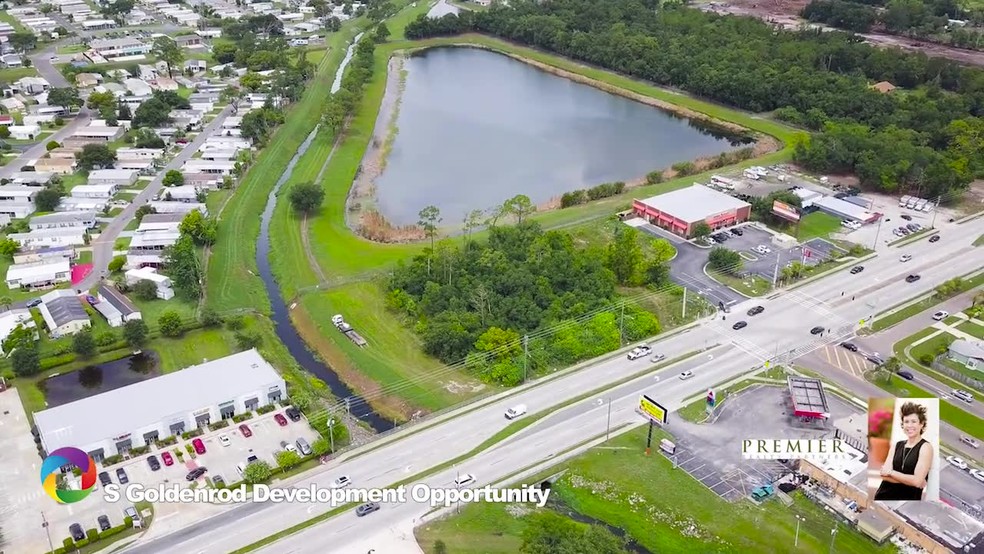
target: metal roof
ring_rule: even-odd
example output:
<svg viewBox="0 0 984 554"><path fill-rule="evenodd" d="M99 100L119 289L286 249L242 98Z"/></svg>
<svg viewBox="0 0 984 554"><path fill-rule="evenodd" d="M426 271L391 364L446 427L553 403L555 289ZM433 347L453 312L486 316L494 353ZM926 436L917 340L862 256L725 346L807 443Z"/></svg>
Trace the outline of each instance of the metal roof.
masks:
<svg viewBox="0 0 984 554"><path fill-rule="evenodd" d="M254 349L246 351L184 369L35 413L34 421L49 452L63 446L86 447L102 440L111 439L154 424L170 417L186 416L196 410L217 405L251 393L266 394L266 388L276 383L284 395L282 380L276 370Z"/></svg>
<svg viewBox="0 0 984 554"><path fill-rule="evenodd" d="M829 410L823 389L822 382L818 379L807 378L790 376L788 380L788 386L792 398L794 411L796 416L815 417L829 417Z"/></svg>
<svg viewBox="0 0 984 554"><path fill-rule="evenodd" d="M825 197L814 200L812 204L826 209L837 214L838 216L845 217L860 221L871 221L874 217L873 213L855 204L830 196Z"/></svg>
<svg viewBox="0 0 984 554"><path fill-rule="evenodd" d="M139 313L139 310L120 292L111 286L101 285L98 291L100 296L104 301L97 304L96 308L101 305L108 303L120 313L125 316L135 313Z"/></svg>
<svg viewBox="0 0 984 554"><path fill-rule="evenodd" d="M957 339L952 342L949 347L949 351L968 358L984 359L984 341L969 341L962 339Z"/></svg>
<svg viewBox="0 0 984 554"><path fill-rule="evenodd" d="M695 185L690 187L640 200L643 203L662 212L689 223L701 221L717 214L750 206L750 204L741 200L702 185Z"/></svg>
<svg viewBox="0 0 984 554"><path fill-rule="evenodd" d="M47 314L50 317L45 317L47 323L54 329L73 321L85 320L88 321L89 317L80 300L73 291L67 290L55 290L41 296L42 302L40 307L43 316Z"/></svg>

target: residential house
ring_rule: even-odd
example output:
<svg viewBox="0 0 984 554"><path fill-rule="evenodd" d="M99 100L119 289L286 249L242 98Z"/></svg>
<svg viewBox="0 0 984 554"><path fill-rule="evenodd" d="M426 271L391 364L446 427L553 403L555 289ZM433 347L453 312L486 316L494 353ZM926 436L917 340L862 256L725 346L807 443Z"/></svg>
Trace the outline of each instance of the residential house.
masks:
<svg viewBox="0 0 984 554"><path fill-rule="evenodd" d="M200 193L204 192L204 190L190 185L181 185L183 186L168 187L164 188L160 194L161 199L165 201L186 202L184 203L199 202L198 198Z"/></svg>
<svg viewBox="0 0 984 554"><path fill-rule="evenodd" d="M17 98L7 97L0 99L0 106L1 106L10 113L23 112L25 108L25 104Z"/></svg>
<svg viewBox="0 0 984 554"><path fill-rule="evenodd" d="M199 48L204 46L203 38L197 34L186 34L173 37L173 39L178 46L182 48Z"/></svg>
<svg viewBox="0 0 984 554"><path fill-rule="evenodd" d="M201 159L208 161L226 161L228 160L235 161L237 155L240 149L235 148L214 148L212 149L205 149L201 150Z"/></svg>
<svg viewBox="0 0 984 554"><path fill-rule="evenodd" d="M251 147L250 140L239 137L211 136L203 143L201 150L204 151L212 149L232 149L249 150Z"/></svg>
<svg viewBox="0 0 984 554"><path fill-rule="evenodd" d="M211 161L196 159L186 161L183 167L183 171L198 173L207 173L219 175L231 175L235 167L235 162L231 161Z"/></svg>
<svg viewBox="0 0 984 554"><path fill-rule="evenodd" d="M7 340L11 333L19 327L35 330L34 335L34 341L39 339L36 330L36 325L29 309L23 308L15 308L0 314L0 354L6 355L10 353L2 351L2 343Z"/></svg>
<svg viewBox="0 0 984 554"><path fill-rule="evenodd" d="M97 142L87 139L77 139L69 138L64 141L64 145L47 152L48 157L53 158L69 160L78 160L78 154L81 153L85 145Z"/></svg>
<svg viewBox="0 0 984 554"><path fill-rule="evenodd" d="M35 140L41 133L41 129L39 125L33 124L35 125L12 125L7 127L10 133L10 138L18 140Z"/></svg>
<svg viewBox="0 0 984 554"><path fill-rule="evenodd" d="M90 42L90 48L106 59L144 55L150 52L152 46L144 43L134 38L124 37L125 38L102 39L95 39Z"/></svg>
<svg viewBox="0 0 984 554"><path fill-rule="evenodd" d="M77 162L74 156L70 158L45 157L35 161L35 170L50 172L61 175L65 175L74 173Z"/></svg>
<svg viewBox="0 0 984 554"><path fill-rule="evenodd" d="M178 91L180 87L176 81L170 78L166 77L159 77L151 82L150 83L151 87L156 90L169 91Z"/></svg>
<svg viewBox="0 0 984 554"><path fill-rule="evenodd" d="M108 199L115 195L120 187L118 184L108 183L106 184L78 185L71 190L71 197L81 199Z"/></svg>
<svg viewBox="0 0 984 554"><path fill-rule="evenodd" d="M109 201L109 198L94 198L69 196L62 198L60 204L56 207L56 211L60 212L67 211L94 211L98 213L104 212Z"/></svg>
<svg viewBox="0 0 984 554"><path fill-rule="evenodd" d="M39 189L38 187L33 187L13 185L0 186L0 215L4 215L11 219L19 219L27 217L36 210L34 199Z"/></svg>
<svg viewBox="0 0 984 554"><path fill-rule="evenodd" d="M192 211L197 210L207 217L208 211L204 203L188 203L178 202L156 201L152 201L148 204L159 214L179 213L186 214Z"/></svg>
<svg viewBox="0 0 984 554"><path fill-rule="evenodd" d="M222 182L222 177L214 174L198 173L182 173L184 178L184 184L198 188L213 190L218 188Z"/></svg>
<svg viewBox="0 0 984 554"><path fill-rule="evenodd" d="M71 264L69 260L58 260L44 261L25 264L17 264L9 266L5 279L8 288L12 290L20 288L31 289L55 286L60 283L71 282Z"/></svg>
<svg viewBox="0 0 984 554"><path fill-rule="evenodd" d="M76 86L84 89L94 87L102 83L103 79L102 75L95 73L80 73L75 76Z"/></svg>
<svg viewBox="0 0 984 554"><path fill-rule="evenodd" d="M15 86L21 93L33 95L47 92L51 87L49 83L46 79L39 77L32 77L24 77L15 82Z"/></svg>
<svg viewBox="0 0 984 554"><path fill-rule="evenodd" d="M98 312L104 316L111 327L121 327L125 322L142 318L140 311L120 292L111 286L101 285L98 290L97 297L99 301L93 306Z"/></svg>
<svg viewBox="0 0 984 554"><path fill-rule="evenodd" d="M136 182L138 175L136 171L116 169L102 169L90 171L87 181L88 185L114 185L118 188L123 188L132 185Z"/></svg>
<svg viewBox="0 0 984 554"><path fill-rule="evenodd" d="M969 368L984 372L984 341L972 341L961 339L956 339L948 346L948 358Z"/></svg>
<svg viewBox="0 0 984 554"><path fill-rule="evenodd" d="M13 262L16 264L25 264L46 261L69 260L75 259L75 247L67 246L65 247L44 248L20 250L13 255Z"/></svg>
<svg viewBox="0 0 984 554"><path fill-rule="evenodd" d="M138 75L139 79L149 82L155 79L159 76L158 71L156 67L152 65L142 64L138 64Z"/></svg>
<svg viewBox="0 0 984 554"><path fill-rule="evenodd" d="M121 148L116 151L117 159L131 159L154 160L162 157L164 153L164 149L152 148Z"/></svg>
<svg viewBox="0 0 984 554"><path fill-rule="evenodd" d="M173 123L176 127L188 130L200 130L203 122L204 116L203 112L191 109L174 109L169 114Z"/></svg>
<svg viewBox="0 0 984 554"><path fill-rule="evenodd" d="M871 88L881 93L886 94L893 92L897 87L890 82L886 81L882 81L870 86Z"/></svg>
<svg viewBox="0 0 984 554"><path fill-rule="evenodd" d="M72 136L77 138L98 140L100 142L111 142L122 137L126 130L125 126L107 126L90 124L89 126L83 127L76 131Z"/></svg>
<svg viewBox="0 0 984 554"><path fill-rule="evenodd" d="M6 68L18 68L23 67L24 63L22 56L18 54L8 54L0 56L0 65Z"/></svg>
<svg viewBox="0 0 984 554"><path fill-rule="evenodd" d="M15 124L15 121L11 115L5 114L0 114L0 126L8 127Z"/></svg>
<svg viewBox="0 0 984 554"><path fill-rule="evenodd" d="M177 231L186 214L180 213L152 213L146 215L141 219L139 227L135 230L134 234L138 234L146 232L162 231L166 230L171 231Z"/></svg>
<svg viewBox="0 0 984 554"><path fill-rule="evenodd" d="M94 19L83 21L81 24L82 29L89 32L94 31L111 29L117 26L115 21L107 19Z"/></svg>
<svg viewBox="0 0 984 554"><path fill-rule="evenodd" d="M29 225L32 231L44 229L67 228L76 228L91 229L96 226L96 213L92 211L68 211L36 216L29 221Z"/></svg>
<svg viewBox="0 0 984 554"><path fill-rule="evenodd" d="M90 319L79 298L72 290L53 290L41 296L42 303L38 307L53 338L72 335L81 331L91 326Z"/></svg>
<svg viewBox="0 0 984 554"><path fill-rule="evenodd" d="M207 70L207 62L204 60L186 60L183 64L183 71L188 72L203 72Z"/></svg>
<svg viewBox="0 0 984 554"><path fill-rule="evenodd" d="M86 229L82 227L68 227L66 228L60 228L42 229L25 233L12 233L7 237L18 243L21 248L57 247L64 246L81 246L86 244Z"/></svg>
<svg viewBox="0 0 984 554"><path fill-rule="evenodd" d="M53 173L49 172L28 171L26 172L15 172L9 176L12 185L31 187L44 187L50 182L54 175Z"/></svg>
<svg viewBox="0 0 984 554"><path fill-rule="evenodd" d="M123 84L130 93L135 96L151 96L153 92L152 88L148 83L141 79L133 78L128 78L123 80Z"/></svg>

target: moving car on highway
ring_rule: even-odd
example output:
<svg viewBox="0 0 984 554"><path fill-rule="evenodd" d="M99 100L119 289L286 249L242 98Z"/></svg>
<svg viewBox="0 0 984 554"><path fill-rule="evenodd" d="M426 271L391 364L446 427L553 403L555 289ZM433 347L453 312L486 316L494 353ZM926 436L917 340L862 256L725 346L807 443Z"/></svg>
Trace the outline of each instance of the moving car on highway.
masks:
<svg viewBox="0 0 984 554"><path fill-rule="evenodd" d="M636 360L640 358L644 357L648 355L652 352L652 348L648 344L644 344L635 348L627 354L627 358L630 360Z"/></svg>
<svg viewBox="0 0 984 554"><path fill-rule="evenodd" d="M514 419L526 413L527 409L524 404L521 404L510 408L506 410L505 415L505 419Z"/></svg>

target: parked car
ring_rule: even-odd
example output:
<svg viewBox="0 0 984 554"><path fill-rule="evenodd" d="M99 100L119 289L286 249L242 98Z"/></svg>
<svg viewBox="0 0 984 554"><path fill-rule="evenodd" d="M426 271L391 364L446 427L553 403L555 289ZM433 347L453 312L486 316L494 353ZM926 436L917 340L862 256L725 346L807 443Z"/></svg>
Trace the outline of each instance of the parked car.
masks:
<svg viewBox="0 0 984 554"><path fill-rule="evenodd" d="M112 482L111 478L108 472L104 471L99 473L99 477L100 483L104 486L111 484Z"/></svg>
<svg viewBox="0 0 984 554"><path fill-rule="evenodd" d="M301 418L301 413L298 409L294 407L290 407L285 410L285 414L291 421L298 422Z"/></svg>
<svg viewBox="0 0 984 554"><path fill-rule="evenodd" d="M111 528L111 525L108 516L104 515L100 515L97 519L97 522L99 526L100 531L106 531Z"/></svg>
<svg viewBox="0 0 984 554"><path fill-rule="evenodd" d="M356 515L360 517L367 515L380 509L380 505L375 502L369 502L361 505L356 508Z"/></svg>
<svg viewBox="0 0 984 554"><path fill-rule="evenodd" d="M851 274L857 274L863 271L865 267L861 266L854 266L850 271Z"/></svg>
<svg viewBox="0 0 984 554"><path fill-rule="evenodd" d="M904 214L900 216L900 217L905 220L910 221L912 220L912 217L910 215Z"/></svg>
<svg viewBox="0 0 984 554"><path fill-rule="evenodd" d="M351 479L346 474L335 479L331 484L331 488L342 488L346 487L351 484Z"/></svg>
<svg viewBox="0 0 984 554"><path fill-rule="evenodd" d="M944 310L942 310L933 314L932 318L937 321L940 321L944 319L949 316L948 312Z"/></svg>
<svg viewBox="0 0 984 554"><path fill-rule="evenodd" d="M192 442L193 447L196 453L200 455L206 453L206 449L203 442L200 438L195 438Z"/></svg>
<svg viewBox="0 0 984 554"><path fill-rule="evenodd" d="M120 484L128 484L128 476L123 468L117 468L116 473L118 479Z"/></svg>
<svg viewBox="0 0 984 554"><path fill-rule="evenodd" d="M946 461L955 467L959 469L964 470L968 469L968 465L965 461L960 458L951 455L946 457Z"/></svg>
<svg viewBox="0 0 984 554"><path fill-rule="evenodd" d="M764 307L760 306L756 306L747 311L747 315L752 316L754 316L760 313L764 312Z"/></svg>
<svg viewBox="0 0 984 554"><path fill-rule="evenodd" d="M286 426L288 423L287 419L285 418L283 414L278 413L274 417L275 421L281 426Z"/></svg>
<svg viewBox="0 0 984 554"><path fill-rule="evenodd" d="M160 463L157 458L153 454L147 458L148 465L152 471L157 471L161 468Z"/></svg>
<svg viewBox="0 0 984 554"><path fill-rule="evenodd" d="M934 243L939 241L941 237L939 236L941 235L933 235L929 240L930 243Z"/></svg>
<svg viewBox="0 0 984 554"><path fill-rule="evenodd" d="M78 523L74 523L70 526L69 530L72 537L75 541L79 541L85 539L85 534L80 524Z"/></svg>
<svg viewBox="0 0 984 554"><path fill-rule="evenodd" d="M922 277L916 274L911 274L905 278L906 282L910 283L914 283L920 279Z"/></svg>
<svg viewBox="0 0 984 554"><path fill-rule="evenodd" d="M252 436L252 432L250 428L245 424L241 424L239 427L240 432L242 433L243 437L248 438Z"/></svg>
<svg viewBox="0 0 984 554"><path fill-rule="evenodd" d="M307 441L303 437L296 439L295 443L302 456L307 456L311 455L312 451L311 447Z"/></svg>
<svg viewBox="0 0 984 554"><path fill-rule="evenodd" d="M283 450L291 452L297 452L297 449L294 444L290 443L286 441L281 441L280 446Z"/></svg>
<svg viewBox="0 0 984 554"><path fill-rule="evenodd" d="M846 349L853 352L857 352L858 351L858 347L854 344L849 342L842 342L841 346Z"/></svg>
<svg viewBox="0 0 984 554"><path fill-rule="evenodd" d="M743 235L743 231L739 228L733 228L729 231L733 234L737 236L741 236Z"/></svg>
<svg viewBox="0 0 984 554"><path fill-rule="evenodd" d="M652 349L649 345L640 345L628 353L627 358L630 360L635 360L643 357L652 353Z"/></svg>
<svg viewBox="0 0 984 554"><path fill-rule="evenodd" d="M218 439L220 443L223 447L228 447L231 443L231 441L227 435L223 434L218 437Z"/></svg>
<svg viewBox="0 0 984 554"><path fill-rule="evenodd" d="M133 527L140 527L142 524L142 518L141 516L134 506L131 505L123 510L124 518L129 517L133 523Z"/></svg>
<svg viewBox="0 0 984 554"><path fill-rule="evenodd" d="M732 326L734 330L739 330L747 326L747 322L743 321L739 321Z"/></svg>
<svg viewBox="0 0 984 554"><path fill-rule="evenodd" d="M161 458L165 466L169 466L173 465L173 458L170 452L165 451L161 453Z"/></svg>
<svg viewBox="0 0 984 554"><path fill-rule="evenodd" d="M207 472L207 468L203 466L204 467L198 467L194 469L186 475L186 481L195 481Z"/></svg>
<svg viewBox="0 0 984 554"><path fill-rule="evenodd" d="M524 404L521 404L510 408L506 410L505 415L505 419L514 419L526 413L527 409Z"/></svg>
<svg viewBox="0 0 984 554"><path fill-rule="evenodd" d="M825 328L821 326L816 326L809 331L813 335L817 335L823 333L825 330Z"/></svg>

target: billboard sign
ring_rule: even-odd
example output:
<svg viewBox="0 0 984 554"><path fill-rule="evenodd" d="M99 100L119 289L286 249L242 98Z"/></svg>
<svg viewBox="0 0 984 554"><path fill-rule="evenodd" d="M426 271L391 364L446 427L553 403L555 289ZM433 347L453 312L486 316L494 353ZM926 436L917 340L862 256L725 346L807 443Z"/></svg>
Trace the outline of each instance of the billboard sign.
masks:
<svg viewBox="0 0 984 554"><path fill-rule="evenodd" d="M790 205L780 201L774 200L772 209L772 213L784 219L794 222L798 222L800 219L800 215L796 207Z"/></svg>
<svg viewBox="0 0 984 554"><path fill-rule="evenodd" d="M645 394L640 397L640 404L639 408L642 414L657 424L664 425L667 421L667 409Z"/></svg>

